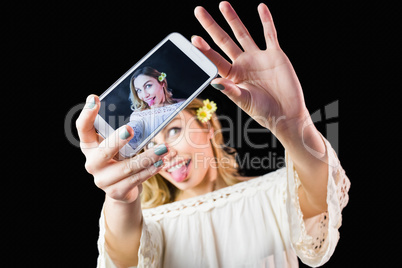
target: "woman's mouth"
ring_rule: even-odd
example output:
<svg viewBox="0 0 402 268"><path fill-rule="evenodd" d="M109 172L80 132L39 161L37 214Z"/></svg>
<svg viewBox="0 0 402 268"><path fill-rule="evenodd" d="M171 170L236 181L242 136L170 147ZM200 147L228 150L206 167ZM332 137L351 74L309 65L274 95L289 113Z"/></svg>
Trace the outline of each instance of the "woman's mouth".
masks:
<svg viewBox="0 0 402 268"><path fill-rule="evenodd" d="M145 101L148 105L149 106L153 106L155 102L156 96L155 97L148 99L145 100Z"/></svg>
<svg viewBox="0 0 402 268"><path fill-rule="evenodd" d="M189 168L188 168L191 162L191 159L189 159L185 161L182 161L179 163L173 165L175 166L171 166L166 169L167 172L169 172L173 179L177 182L181 182L185 180L188 174Z"/></svg>
<svg viewBox="0 0 402 268"><path fill-rule="evenodd" d="M185 161L183 161L173 166L166 170L170 173L180 168L184 165L188 165L191 160L190 158L189 160Z"/></svg>

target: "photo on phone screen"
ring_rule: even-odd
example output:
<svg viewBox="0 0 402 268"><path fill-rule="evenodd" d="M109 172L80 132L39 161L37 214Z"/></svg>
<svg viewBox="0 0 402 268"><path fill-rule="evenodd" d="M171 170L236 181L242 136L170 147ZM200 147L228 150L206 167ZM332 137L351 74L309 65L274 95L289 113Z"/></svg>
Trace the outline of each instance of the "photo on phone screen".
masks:
<svg viewBox="0 0 402 268"><path fill-rule="evenodd" d="M126 124L134 129L134 137L130 140L123 156L128 157L136 153L172 119L181 110L209 84L216 74L212 76L204 71L196 61L204 59L196 57L190 58L188 54L193 53L193 49L182 50L168 38L154 51L149 53L141 63L134 66L108 90L100 96L101 106L98 116L107 127L100 127L97 120L97 129L105 138L112 131Z"/></svg>

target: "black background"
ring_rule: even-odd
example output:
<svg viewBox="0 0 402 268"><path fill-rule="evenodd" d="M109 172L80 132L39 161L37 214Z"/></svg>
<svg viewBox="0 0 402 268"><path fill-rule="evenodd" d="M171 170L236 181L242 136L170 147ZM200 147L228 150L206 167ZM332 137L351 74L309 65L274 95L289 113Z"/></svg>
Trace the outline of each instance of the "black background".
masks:
<svg viewBox="0 0 402 268"><path fill-rule="evenodd" d="M7 69L15 75L10 87L3 87L8 91L3 100L10 108L3 113L8 131L4 132L6 159L5 168L11 172L3 181L12 181L14 185L5 187L3 196L5 231L7 251L14 254L5 256L18 266L24 262L60 267L95 267L97 255L98 219L104 197L103 192L95 187L92 176L84 170L85 157L66 131L71 128L75 136L74 121L78 114L66 121L69 111L83 104L88 94L100 94L105 90L164 37L175 30L189 39L193 35L201 35L215 48L210 39L194 17L193 9L202 4L229 33L229 28L218 10L218 1L192 1L180 2L126 1L78 2L20 3L3 11L16 13L7 22L4 55L8 56ZM316 124L325 136L327 123L339 123L339 155L342 165L351 181L350 202L343 212L343 224L340 230L341 238L333 256L324 267L387 266L395 262L399 237L399 177L397 172L400 158L398 154L399 138L399 72L397 7L384 3L371 3L360 1L268 1L268 5L273 15L281 47L289 57L302 84L306 103L310 112L324 111L326 105L338 100L339 116ZM240 156L266 156L268 150L280 156L284 154L280 145L258 150L250 148L242 141L241 128L249 118L220 92L209 86L200 96L216 101L219 115L226 115L235 118L234 144ZM248 0L232 4L259 46L265 48L262 29L257 12L258 1ZM254 143L271 142L271 136L267 133L249 134ZM263 169L244 169L243 173L252 176L270 172L270 167ZM258 128L257 124L251 123L252 127Z"/></svg>

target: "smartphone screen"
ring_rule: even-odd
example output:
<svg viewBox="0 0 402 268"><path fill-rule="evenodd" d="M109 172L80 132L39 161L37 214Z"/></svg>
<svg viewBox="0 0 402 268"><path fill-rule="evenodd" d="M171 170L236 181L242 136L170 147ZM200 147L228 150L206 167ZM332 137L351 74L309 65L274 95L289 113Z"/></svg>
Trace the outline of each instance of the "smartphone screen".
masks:
<svg viewBox="0 0 402 268"><path fill-rule="evenodd" d="M134 136L121 153L124 157L129 157L135 154L141 149L179 112L208 85L217 74L216 67L200 52L181 36L176 33L172 35L177 39L172 39L170 35L125 74L104 93L100 96L101 106L95 126L102 136L106 137L118 128L126 124L134 129Z"/></svg>

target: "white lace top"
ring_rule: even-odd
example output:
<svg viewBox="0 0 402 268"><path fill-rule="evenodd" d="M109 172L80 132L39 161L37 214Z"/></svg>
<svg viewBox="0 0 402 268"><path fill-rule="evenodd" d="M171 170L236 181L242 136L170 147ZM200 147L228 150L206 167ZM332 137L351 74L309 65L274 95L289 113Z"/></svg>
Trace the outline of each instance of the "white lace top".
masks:
<svg viewBox="0 0 402 268"><path fill-rule="evenodd" d="M335 250L339 237L338 229L341 225L341 212L348 202L349 181L329 143L325 140L328 151L329 171L327 194L328 212L309 219L303 220L297 193L300 183L290 158L286 154L286 167L260 177L231 186L200 196L160 206L156 208L143 210L144 220L140 243L138 267L294 267L298 266L297 255L305 265L319 266L327 262ZM101 212L100 226L98 267L115 267L104 248L104 216Z"/></svg>
<svg viewBox="0 0 402 268"><path fill-rule="evenodd" d="M147 137L163 122L167 120L172 113L178 109L183 102L183 100L177 100L178 102L170 105L159 107L153 109L149 109L141 111L137 111L133 112L130 116L130 121L127 125L131 126L134 130L134 134L133 138L128 142L134 149Z"/></svg>

